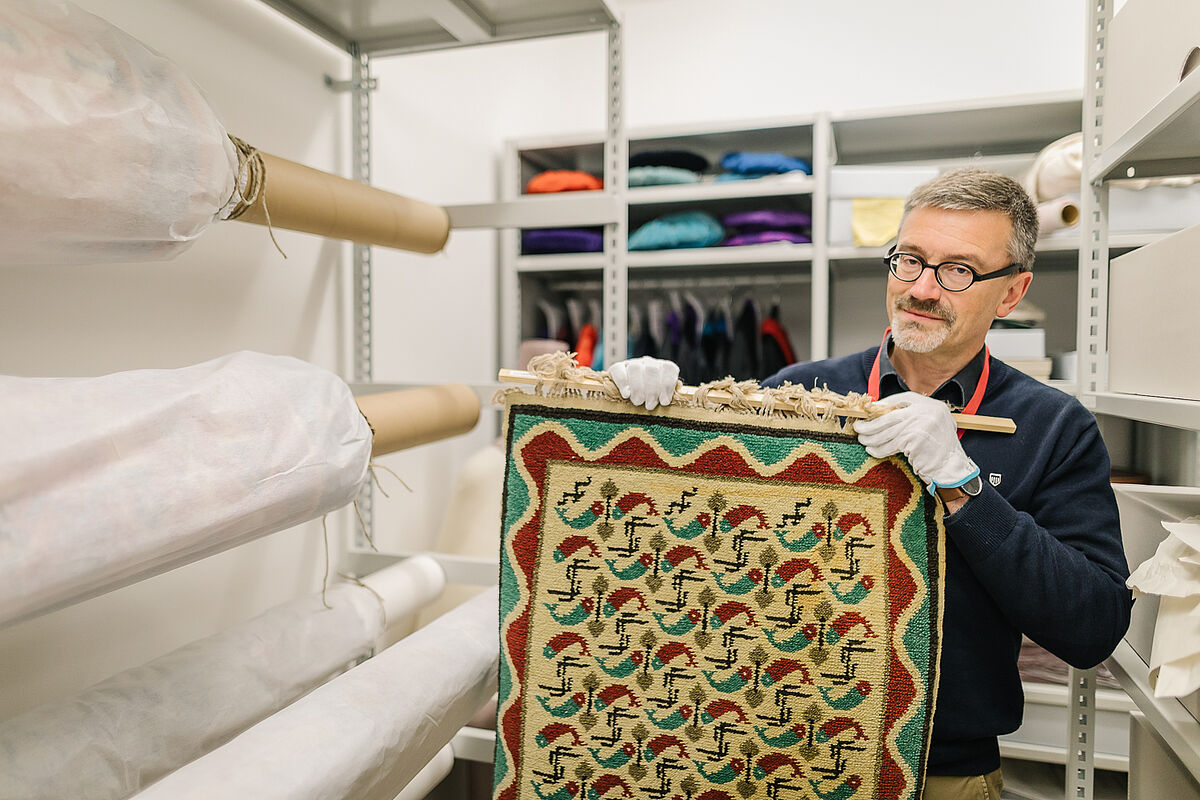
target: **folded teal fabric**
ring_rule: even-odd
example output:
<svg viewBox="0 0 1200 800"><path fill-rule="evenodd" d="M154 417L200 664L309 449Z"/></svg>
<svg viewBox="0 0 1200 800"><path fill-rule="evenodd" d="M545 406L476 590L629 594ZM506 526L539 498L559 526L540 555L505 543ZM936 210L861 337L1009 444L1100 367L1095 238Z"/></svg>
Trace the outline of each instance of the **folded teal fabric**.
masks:
<svg viewBox="0 0 1200 800"><path fill-rule="evenodd" d="M645 186L681 184L692 184L700 181L700 175L696 172L681 168L668 166L641 166L628 169L628 186Z"/></svg>
<svg viewBox="0 0 1200 800"><path fill-rule="evenodd" d="M699 211L691 211L670 214L648 222L638 228L629 238L628 250L650 250L705 247L717 244L724 238L724 229L710 213Z"/></svg>

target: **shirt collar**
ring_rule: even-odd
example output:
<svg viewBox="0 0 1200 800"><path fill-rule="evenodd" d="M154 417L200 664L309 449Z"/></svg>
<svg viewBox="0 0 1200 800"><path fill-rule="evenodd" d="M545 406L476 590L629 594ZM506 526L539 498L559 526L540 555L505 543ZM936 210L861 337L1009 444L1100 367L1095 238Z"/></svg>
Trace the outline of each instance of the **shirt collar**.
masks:
<svg viewBox="0 0 1200 800"><path fill-rule="evenodd" d="M974 358L956 374L936 389L930 396L959 408L963 408L974 392L982 375L986 356L986 348L981 348ZM890 333L887 340L879 355L880 369L880 398L910 390L891 363L889 354L893 340Z"/></svg>

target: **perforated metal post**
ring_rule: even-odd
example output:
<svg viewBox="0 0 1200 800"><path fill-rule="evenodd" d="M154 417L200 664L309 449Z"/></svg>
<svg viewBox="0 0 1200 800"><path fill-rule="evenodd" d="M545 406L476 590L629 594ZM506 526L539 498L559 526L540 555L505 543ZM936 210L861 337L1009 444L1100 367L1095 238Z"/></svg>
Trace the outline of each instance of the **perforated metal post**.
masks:
<svg viewBox="0 0 1200 800"><path fill-rule="evenodd" d="M353 250L353 380L359 384L373 381L372 264L372 247L355 243ZM350 51L353 59L351 88L352 96L352 178L368 184L371 178L371 134L370 91L375 87L370 75L370 57L359 51L358 44L351 44ZM367 547L367 534L373 533L373 488L369 481L358 496L358 509L366 530L357 530L355 537L356 547Z"/></svg>
<svg viewBox="0 0 1200 800"><path fill-rule="evenodd" d="M1077 367L1080 399L1088 407L1095 408L1095 393L1107 391L1107 326L1109 262L1108 237L1108 187L1102 181L1092 185L1088 177L1090 170L1102 152L1103 140L1102 136L1107 29L1112 17L1112 0L1085 0L1088 10L1089 39L1086 50L1086 79L1083 112L1083 159L1081 185L1082 236L1079 252Z"/></svg>
<svg viewBox="0 0 1200 800"><path fill-rule="evenodd" d="M813 129L813 173L815 177L815 185L812 197L812 227L813 253L811 265L811 338L810 358L814 361L830 357L830 269L828 253L829 168L833 160L834 144L831 121L828 114L820 114L815 121Z"/></svg>
<svg viewBox="0 0 1200 800"><path fill-rule="evenodd" d="M1069 705L1070 720L1067 743L1065 797L1069 800L1092 800L1093 794L1095 739L1095 701L1096 669L1082 670L1071 668L1069 672L1069 689L1071 693Z"/></svg>
<svg viewBox="0 0 1200 800"><path fill-rule="evenodd" d="M627 241L628 218L624 213L616 221L605 225L605 242L603 288L603 340L604 364L610 365L627 358L627 298L628 276ZM604 172L605 188L618 196L618 207L624 209L626 205L623 201L625 191L628 145L624 135L622 39L620 22L610 23L608 30L608 58L606 80L607 95Z"/></svg>

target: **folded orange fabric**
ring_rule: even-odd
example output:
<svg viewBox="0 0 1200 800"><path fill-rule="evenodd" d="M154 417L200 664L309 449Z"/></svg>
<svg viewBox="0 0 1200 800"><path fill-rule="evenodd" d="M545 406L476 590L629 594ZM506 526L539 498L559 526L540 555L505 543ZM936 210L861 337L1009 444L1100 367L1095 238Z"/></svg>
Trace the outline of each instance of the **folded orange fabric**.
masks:
<svg viewBox="0 0 1200 800"><path fill-rule="evenodd" d="M550 170L538 174L529 181L525 189L526 193L545 193L571 191L599 190L603 188L602 180L590 174L584 172L571 170Z"/></svg>

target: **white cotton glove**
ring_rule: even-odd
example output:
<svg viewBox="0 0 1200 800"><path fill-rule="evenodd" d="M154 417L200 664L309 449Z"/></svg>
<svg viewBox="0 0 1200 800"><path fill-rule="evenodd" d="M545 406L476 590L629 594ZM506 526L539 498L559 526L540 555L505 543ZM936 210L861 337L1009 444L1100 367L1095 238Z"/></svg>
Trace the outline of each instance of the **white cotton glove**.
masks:
<svg viewBox="0 0 1200 800"><path fill-rule="evenodd" d="M978 474L978 468L964 452L957 435L957 427L946 403L912 392L904 392L878 401L880 405L890 406L894 409L873 420L861 420L853 423L860 442L871 456L880 458L903 452L917 476L932 490L936 488L951 488L963 485Z"/></svg>
<svg viewBox="0 0 1200 800"><path fill-rule="evenodd" d="M679 377L679 366L672 361L644 356L643 357L622 361L612 365L608 370L609 374L624 398L636 405L644 405L647 410L652 410L659 405L670 405Z"/></svg>

